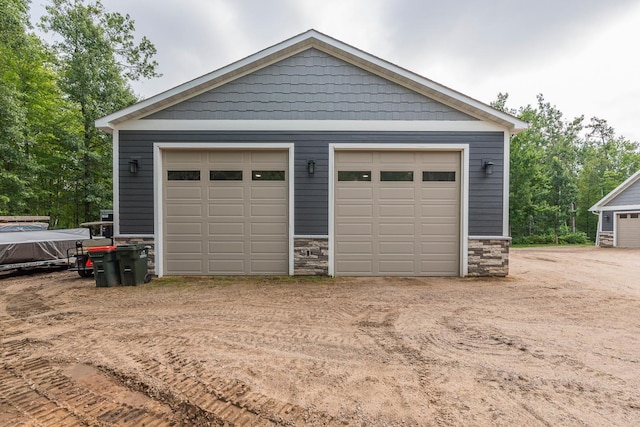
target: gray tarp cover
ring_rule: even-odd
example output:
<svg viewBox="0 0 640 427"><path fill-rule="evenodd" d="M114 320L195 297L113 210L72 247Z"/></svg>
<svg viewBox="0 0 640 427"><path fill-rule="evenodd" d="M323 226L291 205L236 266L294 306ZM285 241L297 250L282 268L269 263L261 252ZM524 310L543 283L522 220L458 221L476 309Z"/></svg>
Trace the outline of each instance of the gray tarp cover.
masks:
<svg viewBox="0 0 640 427"><path fill-rule="evenodd" d="M75 248L76 242L91 238L90 237L89 229L83 228L75 229L31 231L0 233L0 265L28 262L60 259L67 258L67 248Z"/></svg>

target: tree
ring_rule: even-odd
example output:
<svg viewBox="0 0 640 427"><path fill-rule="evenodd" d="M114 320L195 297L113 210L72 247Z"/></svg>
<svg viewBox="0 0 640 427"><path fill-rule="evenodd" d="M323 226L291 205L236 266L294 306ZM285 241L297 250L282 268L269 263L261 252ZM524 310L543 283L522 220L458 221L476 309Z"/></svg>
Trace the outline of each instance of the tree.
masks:
<svg viewBox="0 0 640 427"><path fill-rule="evenodd" d="M83 206L76 214L78 221L90 219L99 209L111 205L111 141L109 136L97 130L94 124L96 119L132 104L137 100L129 85L129 81L159 76L156 72L157 63L152 59L156 52L154 45L145 37L136 43L134 36L134 22L129 15L107 12L99 1L89 2L82 0L52 0L51 5L46 7L47 13L42 19L41 28L46 31L55 33L59 38L52 46L56 53L60 78L59 85L68 98L77 105L81 115L82 130L78 149L76 205Z"/></svg>
<svg viewBox="0 0 640 427"><path fill-rule="evenodd" d="M578 178L579 196L578 201L578 227L587 233L589 237L595 238L597 227L597 218L587 210L627 178L640 169L640 145L636 142L632 142L621 136L616 137L615 131L605 120L594 117L586 127L587 133L579 152L580 161L582 165Z"/></svg>

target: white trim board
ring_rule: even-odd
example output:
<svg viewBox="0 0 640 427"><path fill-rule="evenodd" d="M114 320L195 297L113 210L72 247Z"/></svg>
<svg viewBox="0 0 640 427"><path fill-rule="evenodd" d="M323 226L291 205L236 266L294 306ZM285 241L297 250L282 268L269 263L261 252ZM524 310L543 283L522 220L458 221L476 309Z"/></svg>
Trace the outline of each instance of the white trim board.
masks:
<svg viewBox="0 0 640 427"><path fill-rule="evenodd" d="M469 144L373 144L351 143L329 143L329 204L328 208L329 214L328 222L329 228L329 243L328 247L329 259L329 276L335 277L335 226L334 222L335 208L335 151L453 151L461 151L461 160L460 219L460 265L459 270L461 278L468 275L468 220L469 176Z"/></svg>
<svg viewBox="0 0 640 427"><path fill-rule="evenodd" d="M142 119L144 120L129 121L117 126L115 130L150 131L363 131L367 132L384 131L406 131L417 132L421 131L442 132L505 132L508 140L508 129L492 123L478 120L460 121L443 120L439 121L381 120L229 120L170 120Z"/></svg>
<svg viewBox="0 0 640 427"><path fill-rule="evenodd" d="M166 143L153 143L154 172L153 178L154 192L154 223L155 231L156 275L161 278L164 274L164 258L163 201L163 173L162 154L163 150L206 150L227 149L231 148L241 150L263 150L284 149L288 150L288 176L289 180L288 211L289 216L288 237L289 252L288 257L288 267L289 275L294 275L294 226L295 222L294 213L294 163L294 143L189 143L170 142Z"/></svg>

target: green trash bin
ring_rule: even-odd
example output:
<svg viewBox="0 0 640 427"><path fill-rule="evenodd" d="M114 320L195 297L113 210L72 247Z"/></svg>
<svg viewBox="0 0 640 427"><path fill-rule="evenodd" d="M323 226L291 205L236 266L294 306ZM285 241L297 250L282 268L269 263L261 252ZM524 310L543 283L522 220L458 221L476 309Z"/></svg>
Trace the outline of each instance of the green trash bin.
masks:
<svg viewBox="0 0 640 427"><path fill-rule="evenodd" d="M117 263L116 250L116 246L96 246L88 249L89 256L94 266L94 274L97 287L108 287L120 285L120 276Z"/></svg>
<svg viewBox="0 0 640 427"><path fill-rule="evenodd" d="M136 285L149 282L150 276L148 273L148 246L141 244L134 244L130 245L122 245L116 247L116 254L118 262L120 278L121 284L128 286Z"/></svg>

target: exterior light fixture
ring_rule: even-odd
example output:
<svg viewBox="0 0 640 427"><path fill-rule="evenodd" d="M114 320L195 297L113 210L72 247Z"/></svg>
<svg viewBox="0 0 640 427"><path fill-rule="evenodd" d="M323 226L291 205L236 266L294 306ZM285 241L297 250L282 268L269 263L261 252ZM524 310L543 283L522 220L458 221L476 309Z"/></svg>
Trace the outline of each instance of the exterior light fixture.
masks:
<svg viewBox="0 0 640 427"><path fill-rule="evenodd" d="M490 159L483 159L482 164L482 166L486 175L492 175L493 173L494 166L494 162Z"/></svg>
<svg viewBox="0 0 640 427"><path fill-rule="evenodd" d="M308 173L309 175L313 175L315 172L315 161L313 160L309 160L307 163L307 167Z"/></svg>
<svg viewBox="0 0 640 427"><path fill-rule="evenodd" d="M139 167L139 163L137 159L133 159L133 158L128 162L129 168L129 172L132 174L137 174L138 172Z"/></svg>
<svg viewBox="0 0 640 427"><path fill-rule="evenodd" d="M608 215L604 215L604 218L606 222L609 222L610 218L610 216Z"/></svg>

